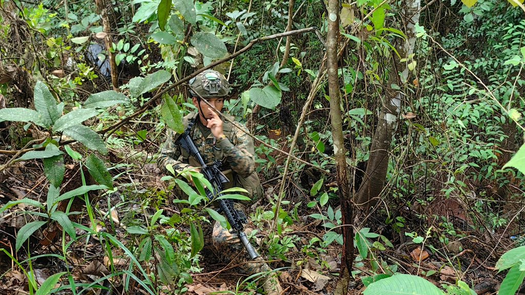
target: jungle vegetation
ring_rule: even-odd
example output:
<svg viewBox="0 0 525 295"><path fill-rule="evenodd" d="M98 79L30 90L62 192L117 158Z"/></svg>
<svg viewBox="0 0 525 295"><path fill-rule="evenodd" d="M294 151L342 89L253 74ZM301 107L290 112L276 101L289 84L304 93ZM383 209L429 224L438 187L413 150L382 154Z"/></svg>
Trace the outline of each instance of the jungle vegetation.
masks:
<svg viewBox="0 0 525 295"><path fill-rule="evenodd" d="M97 0L93 2L65 0L26 1L0 0L0 292L9 294L258 294L257 276L246 278L234 272L234 267L203 252L202 223L221 218L209 205L203 191L185 184L183 175L165 175L154 164L167 127L182 133L182 116L195 109L188 100L187 82L205 68L213 68L225 74L234 87L225 111L248 126L256 146L257 169L265 188L265 197L250 208L250 236L278 274L287 294L516 294L525 277L525 237L523 228L525 155L523 125L525 73L525 6L518 0L421 0L293 1ZM190 196L184 201L174 194L178 186Z"/></svg>

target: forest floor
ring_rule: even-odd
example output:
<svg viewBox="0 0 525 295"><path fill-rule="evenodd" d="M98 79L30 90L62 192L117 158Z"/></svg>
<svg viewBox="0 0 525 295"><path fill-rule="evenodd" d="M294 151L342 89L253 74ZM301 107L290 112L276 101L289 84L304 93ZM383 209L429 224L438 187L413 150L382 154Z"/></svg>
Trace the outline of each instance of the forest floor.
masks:
<svg viewBox="0 0 525 295"><path fill-rule="evenodd" d="M387 271L387 267L395 265L398 273L418 274L439 286L454 284L459 280L466 282L479 294L495 294L505 274L495 271L495 263L504 252L516 246L514 237L520 228L502 227L493 232L476 224L475 215L457 198L437 198L434 202L423 208L401 207L395 214L404 218L403 228L398 232L385 223L385 217L378 213L371 213L368 217L361 215L357 218L360 228L367 227L373 232L383 235L393 245L382 250L373 249L374 259L361 259L356 251L354 266L355 279L348 294L361 294L364 289L362 278ZM300 218L294 221L284 235L294 236L295 247L285 252L286 260L278 259L269 262L272 267L278 270L285 294L333 294L341 264L341 246L334 242L325 249L311 247L308 256L304 250L314 237L323 237L327 230L320 223L307 215L314 213L305 205L297 206ZM7 252L20 262L28 258L25 246L16 252L15 247L17 231L28 222L34 220L35 216L27 213L31 208L20 204L0 214L0 294L28 294L27 279L22 270L8 257ZM41 162L36 161L19 161L0 173L0 208L8 202L28 198L45 203L47 185ZM220 292L231 294L246 277L240 274L236 267L207 254L200 259L201 272L192 273L193 283L188 286L187 294L209 294ZM67 270L64 262L56 257L62 255L61 229L50 223L44 230L35 232L29 241L32 256L42 256L33 260L32 267L39 284L54 273ZM66 254L74 279L79 282L90 283L108 273L108 267L98 240L94 238L70 245ZM144 194L166 189L159 172L153 164L125 166L125 184ZM105 198L94 199L99 214L104 212L117 224L114 235L126 240L125 231L119 224L125 219L126 212L137 209L137 204L121 195L114 194ZM80 186L78 165L66 165L66 187ZM82 211L75 221L89 227L89 220L81 203L75 210ZM301 201L306 205L310 195L295 193L289 206ZM419 244L403 233L417 233L424 238L427 232L429 237ZM169 213L177 210L169 200L157 205ZM278 191L278 181L265 182L266 192ZM518 207L508 210L508 216L517 216ZM106 291L96 290L88 294L117 294ZM120 290L119 294L147 294L143 291L124 292ZM0 155L0 163L6 163L9 157ZM268 235L260 228L259 236L263 238ZM109 214L108 204L117 209ZM256 206L265 206L264 201L260 200ZM381 264L374 268L374 260ZM290 211L294 207L284 208Z"/></svg>

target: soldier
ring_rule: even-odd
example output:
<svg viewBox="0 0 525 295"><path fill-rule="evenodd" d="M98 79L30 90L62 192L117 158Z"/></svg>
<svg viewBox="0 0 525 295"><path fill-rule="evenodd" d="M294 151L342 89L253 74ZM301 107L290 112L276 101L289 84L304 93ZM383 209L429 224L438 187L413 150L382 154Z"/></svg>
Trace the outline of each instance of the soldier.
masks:
<svg viewBox="0 0 525 295"><path fill-rule="evenodd" d="M212 163L219 159L222 163L221 168L230 180L231 185L246 189L253 202L262 196L263 192L259 178L255 170L254 151L253 139L228 121L221 118L203 99L220 112L224 105L224 100L229 97L230 86L225 77L217 71L207 69L189 81L193 104L197 107L198 111L185 116L183 120L185 129L192 123L190 134L205 163ZM166 165L171 164L175 172L179 173L186 169L193 169L198 171L200 165L194 157L189 155L187 151L177 144L178 133L168 129L166 141L163 146L157 163L160 169L165 171ZM212 228L205 229L205 237L207 244L211 243L217 252L233 261L238 261L242 256L246 256L243 245L235 233L229 232L216 221ZM253 261L245 261L241 263L243 271L250 275L255 273L270 272L270 268L260 257ZM277 278L274 272L264 280L263 285L266 294L276 295L283 293ZM245 127L237 123L237 126Z"/></svg>

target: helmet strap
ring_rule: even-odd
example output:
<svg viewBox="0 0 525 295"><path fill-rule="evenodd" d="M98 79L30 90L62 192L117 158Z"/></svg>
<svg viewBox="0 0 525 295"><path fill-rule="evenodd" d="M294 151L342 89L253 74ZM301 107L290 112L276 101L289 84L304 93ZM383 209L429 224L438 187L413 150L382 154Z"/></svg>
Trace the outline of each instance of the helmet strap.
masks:
<svg viewBox="0 0 525 295"><path fill-rule="evenodd" d="M205 120L208 120L212 118L207 118L204 114L201 107L201 98L199 97L197 98L199 111L202 116Z"/></svg>

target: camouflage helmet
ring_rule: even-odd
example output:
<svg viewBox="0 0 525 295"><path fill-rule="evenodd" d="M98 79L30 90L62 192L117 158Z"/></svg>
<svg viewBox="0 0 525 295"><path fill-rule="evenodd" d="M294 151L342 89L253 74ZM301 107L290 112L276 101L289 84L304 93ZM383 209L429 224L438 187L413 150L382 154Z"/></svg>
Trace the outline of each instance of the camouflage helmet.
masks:
<svg viewBox="0 0 525 295"><path fill-rule="evenodd" d="M199 98L199 94L203 98L214 98L225 97L229 95L230 87L228 82L224 76L220 73L214 70L206 70L189 80L190 94L194 97Z"/></svg>

